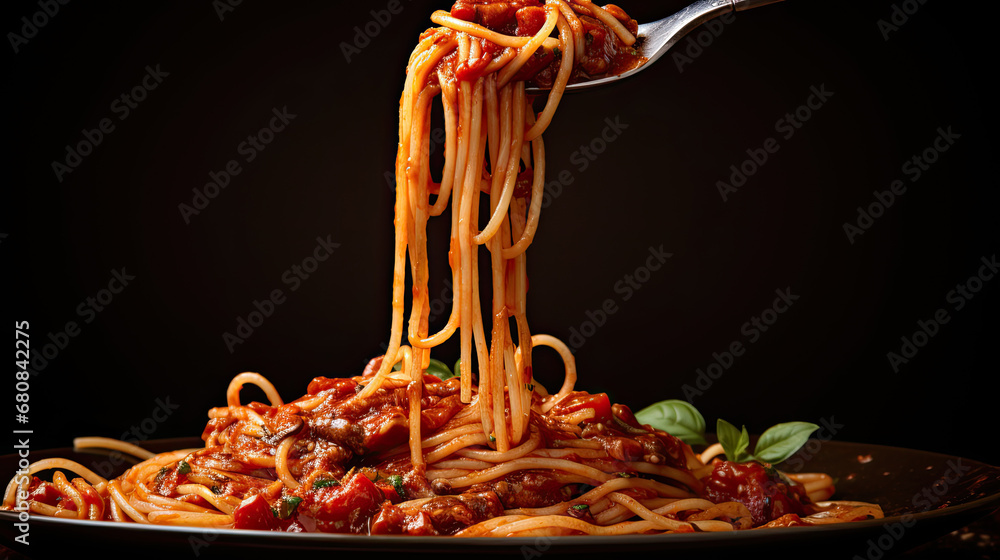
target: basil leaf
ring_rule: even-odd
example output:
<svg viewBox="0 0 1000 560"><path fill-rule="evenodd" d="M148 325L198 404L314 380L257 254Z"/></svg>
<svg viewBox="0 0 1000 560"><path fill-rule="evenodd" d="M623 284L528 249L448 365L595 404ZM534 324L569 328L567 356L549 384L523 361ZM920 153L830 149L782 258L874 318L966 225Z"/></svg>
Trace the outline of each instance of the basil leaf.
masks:
<svg viewBox="0 0 1000 560"><path fill-rule="evenodd" d="M648 424L655 429L664 431L676 437L689 444L708 444L704 437L706 428L704 417L694 406L684 400L665 400L653 404L635 413L635 417L642 424Z"/></svg>
<svg viewBox="0 0 1000 560"><path fill-rule="evenodd" d="M754 453L755 457L761 461L771 463L779 463L789 458L796 452L808 441L809 437L820 426L807 422L789 422L775 425L764 432L758 441Z"/></svg>
<svg viewBox="0 0 1000 560"><path fill-rule="evenodd" d="M325 478L321 477L314 480L313 484L313 488L321 488L335 486L340 486L340 482L334 478Z"/></svg>
<svg viewBox="0 0 1000 560"><path fill-rule="evenodd" d="M276 510L272 508L275 517L282 519L289 519L294 513L297 507L302 500L302 498L296 497L285 497L280 501Z"/></svg>
<svg viewBox="0 0 1000 560"><path fill-rule="evenodd" d="M187 462L182 460L178 464L178 474L189 474L191 471L191 467Z"/></svg>
<svg viewBox="0 0 1000 560"><path fill-rule="evenodd" d="M435 359L430 359L428 367L425 371L425 373L436 376L442 380L446 380L456 376L457 374L450 369L447 365L440 361ZM402 362L401 360L393 366L392 371L400 371ZM456 365L456 373L457 371L457 363Z"/></svg>
<svg viewBox="0 0 1000 560"><path fill-rule="evenodd" d="M425 372L425 373L437 376L441 380L447 380L456 375L447 365L440 361L434 359L430 359L429 364Z"/></svg>
<svg viewBox="0 0 1000 560"><path fill-rule="evenodd" d="M749 446L749 435L745 426L741 430L737 430L733 425L722 419L718 419L717 424L717 436L720 444L722 445L728 460L735 462L743 462L753 459L753 456L745 451Z"/></svg>

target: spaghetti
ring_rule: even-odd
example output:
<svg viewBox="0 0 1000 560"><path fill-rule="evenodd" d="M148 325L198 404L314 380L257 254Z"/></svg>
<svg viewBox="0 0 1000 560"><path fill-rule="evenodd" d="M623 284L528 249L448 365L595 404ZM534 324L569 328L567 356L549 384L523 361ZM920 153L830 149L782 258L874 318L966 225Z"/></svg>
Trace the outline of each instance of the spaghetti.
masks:
<svg viewBox="0 0 1000 560"><path fill-rule="evenodd" d="M78 438L77 448L102 447L134 455L142 461L111 481L72 461L52 458L34 463L7 486L3 510L27 503L35 515L165 525L378 534L483 536L694 532L829 523L883 516L877 505L829 501L834 483L826 474L783 474L764 464L721 461L716 447L699 455L677 438L639 423L627 406L611 404L607 395L575 391L576 369L571 351L555 337L531 333L526 317L527 273L525 252L538 229L545 173L543 134L570 79L611 72L633 62L636 24L617 6L598 7L588 0L458 1L450 12L436 11L431 18L438 26L423 33L409 61L400 107L391 332L389 348L354 378L314 378L304 396L287 404L264 376L249 372L234 377L226 393L227 406L211 409L202 447L155 455L130 444L99 438ZM450 264L455 296L448 322L438 333L429 332L427 222L446 211L451 204ZM565 383L551 394L532 376L532 353L535 346L553 347L565 362ZM431 350L458 333L461 356L456 377L444 380L429 374ZM434 180L429 155L432 103L441 100L447 140L440 182ZM480 297L480 245L490 258L492 306L484 318ZM536 117L525 85L528 80L551 89L543 109ZM269 403L241 403L240 390L249 383L263 390ZM409 318L405 317L407 274L412 285ZM34 475L56 468L50 483ZM488 210L489 220L479 225L480 209Z"/></svg>

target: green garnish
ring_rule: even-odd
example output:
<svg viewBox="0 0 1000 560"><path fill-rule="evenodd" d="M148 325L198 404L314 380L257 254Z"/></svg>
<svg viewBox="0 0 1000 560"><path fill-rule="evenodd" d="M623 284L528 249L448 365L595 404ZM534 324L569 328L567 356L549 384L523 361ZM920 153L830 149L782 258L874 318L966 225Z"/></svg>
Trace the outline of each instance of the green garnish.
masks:
<svg viewBox="0 0 1000 560"><path fill-rule="evenodd" d="M335 486L340 486L340 482L334 478L329 478L321 477L316 479L313 483L313 488L321 488Z"/></svg>
<svg viewBox="0 0 1000 560"><path fill-rule="evenodd" d="M573 509L579 511L588 510L590 505L586 504L578 504L576 505L570 506L570 509Z"/></svg>
<svg viewBox="0 0 1000 560"><path fill-rule="evenodd" d="M555 58L561 58L562 54L560 49L558 47L554 47L552 52Z"/></svg>
<svg viewBox="0 0 1000 560"><path fill-rule="evenodd" d="M655 429L664 431L676 437L689 444L707 444L705 437L706 424L702 415L695 407L686 401L678 400L666 400L653 404L635 413L636 418L640 424L649 424Z"/></svg>
<svg viewBox="0 0 1000 560"><path fill-rule="evenodd" d="M495 436L491 433L492 434L489 434L488 438L491 443L495 443L496 441L496 440Z"/></svg>
<svg viewBox="0 0 1000 560"><path fill-rule="evenodd" d="M816 424L805 422L791 422L778 424L766 430L760 437L753 452L749 451L750 438L745 425L740 429L720 418L717 422L716 435L725 452L727 459L736 462L744 462L754 460L764 463L780 463L795 454L808 440L811 433L820 427ZM704 418L698 410L688 402L680 400L665 400L646 407L635 414L636 419L641 423L666 432L689 444L707 444L705 438L706 428Z"/></svg>
<svg viewBox="0 0 1000 560"><path fill-rule="evenodd" d="M400 475L391 475L386 479L393 487L397 493L401 497L399 498L405 499L405 491L403 487L403 477Z"/></svg>
<svg viewBox="0 0 1000 560"><path fill-rule="evenodd" d="M617 477L622 478L633 478L635 475L625 472L617 472L619 473L615 473Z"/></svg>
<svg viewBox="0 0 1000 560"><path fill-rule="evenodd" d="M178 464L178 474L183 474L181 475L187 474L191 472L191 467L187 462L182 460Z"/></svg>
<svg viewBox="0 0 1000 560"><path fill-rule="evenodd" d="M294 513L298 505L302 500L302 498L292 496L288 496L281 499L278 504L277 508L272 508L272 512L276 518L283 519L289 519Z"/></svg>
<svg viewBox="0 0 1000 560"><path fill-rule="evenodd" d="M456 362L456 369L453 371L444 363L438 360L431 358L425 373L436 376L443 381L449 379L458 375L458 365ZM402 362L400 361L393 366L392 371L400 371Z"/></svg>

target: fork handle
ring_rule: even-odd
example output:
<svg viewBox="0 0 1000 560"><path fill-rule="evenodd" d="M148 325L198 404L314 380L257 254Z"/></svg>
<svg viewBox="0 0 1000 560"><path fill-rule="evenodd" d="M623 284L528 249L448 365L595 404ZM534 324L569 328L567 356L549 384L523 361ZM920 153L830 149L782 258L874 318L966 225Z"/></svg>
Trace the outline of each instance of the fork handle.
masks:
<svg viewBox="0 0 1000 560"><path fill-rule="evenodd" d="M782 0L733 0L733 4L735 11L742 11L766 5L774 3Z"/></svg>

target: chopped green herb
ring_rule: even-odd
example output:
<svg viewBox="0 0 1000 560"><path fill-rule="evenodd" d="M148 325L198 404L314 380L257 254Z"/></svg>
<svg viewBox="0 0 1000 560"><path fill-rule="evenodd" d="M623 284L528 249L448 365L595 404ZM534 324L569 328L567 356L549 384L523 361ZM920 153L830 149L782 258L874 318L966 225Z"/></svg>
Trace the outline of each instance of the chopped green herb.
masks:
<svg viewBox="0 0 1000 560"><path fill-rule="evenodd" d="M488 437L490 442L495 444L496 440L495 436L491 433Z"/></svg>
<svg viewBox="0 0 1000 560"><path fill-rule="evenodd" d="M181 475L187 474L191 472L191 467L187 462L182 460L178 464L178 474L183 474Z"/></svg>
<svg viewBox="0 0 1000 560"><path fill-rule="evenodd" d="M616 473L616 476L620 478L633 478L634 476L633 474L625 472L620 472Z"/></svg>
<svg viewBox="0 0 1000 560"><path fill-rule="evenodd" d="M170 470L166 467L162 467L158 472L155 479L156 482L160 482L167 473Z"/></svg>
<svg viewBox="0 0 1000 560"><path fill-rule="evenodd" d="M321 477L316 479L313 483L313 488L321 488L335 486L339 486L340 482L334 478L329 478Z"/></svg>
<svg viewBox="0 0 1000 560"><path fill-rule="evenodd" d="M579 504L571 506L571 510L572 509L579 511L589 510L589 505L587 504Z"/></svg>
<svg viewBox="0 0 1000 560"><path fill-rule="evenodd" d="M557 47L556 46L553 50L553 54L555 57L556 58L561 58L562 55L561 50Z"/></svg>
<svg viewBox="0 0 1000 560"><path fill-rule="evenodd" d="M392 475L387 478L388 481L393 487L401 498L405 499L405 491L403 487L403 477L400 475Z"/></svg>
<svg viewBox="0 0 1000 560"><path fill-rule="evenodd" d="M302 498L292 496L288 496L281 499L276 509L272 507L272 511L277 518L282 519L289 519L294 513L298 505L302 500Z"/></svg>

